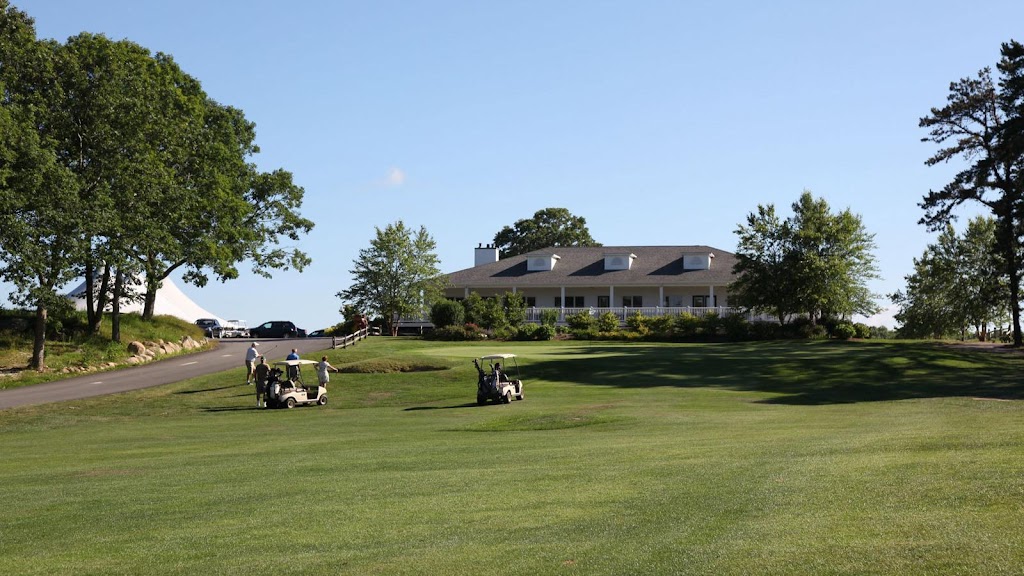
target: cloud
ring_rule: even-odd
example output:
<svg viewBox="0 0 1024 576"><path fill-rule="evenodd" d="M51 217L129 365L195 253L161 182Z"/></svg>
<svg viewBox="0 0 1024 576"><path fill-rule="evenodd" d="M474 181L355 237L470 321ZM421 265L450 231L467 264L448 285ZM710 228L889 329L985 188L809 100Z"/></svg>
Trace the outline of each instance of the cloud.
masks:
<svg viewBox="0 0 1024 576"><path fill-rule="evenodd" d="M391 167L383 183L387 187L395 188L400 187L406 182L406 173L401 169L397 167Z"/></svg>

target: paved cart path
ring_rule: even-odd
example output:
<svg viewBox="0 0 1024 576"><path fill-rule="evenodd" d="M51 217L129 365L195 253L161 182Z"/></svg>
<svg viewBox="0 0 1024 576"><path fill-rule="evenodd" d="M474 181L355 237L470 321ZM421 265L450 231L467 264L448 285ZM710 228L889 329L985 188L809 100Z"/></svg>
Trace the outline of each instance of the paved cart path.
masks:
<svg viewBox="0 0 1024 576"><path fill-rule="evenodd" d="M93 373L58 381L0 391L0 409L36 404L73 400L158 386L229 369L236 369L238 384L244 384L244 364L245 352L253 340L220 340L216 348L204 352L170 358L139 366L134 366L112 371ZM319 360L320 354L312 354L331 347L331 338L305 338L303 339L259 340L259 352L266 356L268 362L282 359L294 348L298 348L301 357Z"/></svg>

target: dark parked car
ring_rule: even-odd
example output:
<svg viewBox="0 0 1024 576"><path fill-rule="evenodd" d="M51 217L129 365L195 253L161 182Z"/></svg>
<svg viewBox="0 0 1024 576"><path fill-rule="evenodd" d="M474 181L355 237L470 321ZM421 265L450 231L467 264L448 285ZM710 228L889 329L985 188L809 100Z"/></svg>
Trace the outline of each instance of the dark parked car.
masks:
<svg viewBox="0 0 1024 576"><path fill-rule="evenodd" d="M249 329L249 335L253 338L285 338L306 337L305 330L298 328L290 321L270 321Z"/></svg>
<svg viewBox="0 0 1024 576"><path fill-rule="evenodd" d="M209 338L220 337L222 328L218 320L206 318L195 320L195 324L204 330L205 336Z"/></svg>

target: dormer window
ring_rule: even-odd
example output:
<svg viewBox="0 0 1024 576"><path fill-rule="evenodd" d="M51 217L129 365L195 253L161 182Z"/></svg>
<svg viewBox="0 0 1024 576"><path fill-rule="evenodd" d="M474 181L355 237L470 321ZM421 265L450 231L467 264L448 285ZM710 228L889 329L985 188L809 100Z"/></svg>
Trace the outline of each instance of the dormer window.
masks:
<svg viewBox="0 0 1024 576"><path fill-rule="evenodd" d="M631 269L632 261L638 257L634 254L625 252L623 253L608 253L604 254L604 270L608 271L619 270L627 270Z"/></svg>
<svg viewBox="0 0 1024 576"><path fill-rule="evenodd" d="M551 271L560 257L554 253L549 255L538 255L530 256L527 260L527 271Z"/></svg>
<svg viewBox="0 0 1024 576"><path fill-rule="evenodd" d="M714 253L701 253L699 254L685 254L683 258L684 270L706 270L710 269L712 261L714 257Z"/></svg>

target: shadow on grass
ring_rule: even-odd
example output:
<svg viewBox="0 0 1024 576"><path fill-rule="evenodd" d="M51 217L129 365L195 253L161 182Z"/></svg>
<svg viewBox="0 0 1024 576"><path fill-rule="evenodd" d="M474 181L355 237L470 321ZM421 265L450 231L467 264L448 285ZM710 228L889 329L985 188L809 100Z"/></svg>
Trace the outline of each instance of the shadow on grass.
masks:
<svg viewBox="0 0 1024 576"><path fill-rule="evenodd" d="M712 388L773 393L780 396L760 401L765 403L811 405L944 397L976 397L996 399L1024 399L1024 357L1016 353L1000 353L989 350L967 350L937 343L878 343L840 341L762 342L666 346L662 345L604 345L597 343L556 359L530 363L530 373L540 379L588 385L633 388L659 387Z"/></svg>
<svg viewBox="0 0 1024 576"><path fill-rule="evenodd" d="M406 408L402 411L418 411L441 410L469 408L473 408L481 406L474 402L457 405L447 406L419 406Z"/></svg>

